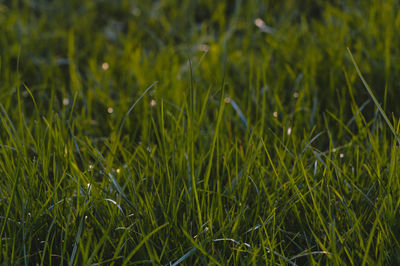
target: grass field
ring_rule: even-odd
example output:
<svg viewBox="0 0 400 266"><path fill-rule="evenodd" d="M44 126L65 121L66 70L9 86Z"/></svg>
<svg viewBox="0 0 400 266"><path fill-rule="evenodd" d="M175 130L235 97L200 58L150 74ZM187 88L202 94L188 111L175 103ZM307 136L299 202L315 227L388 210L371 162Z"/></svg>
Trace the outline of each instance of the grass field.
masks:
<svg viewBox="0 0 400 266"><path fill-rule="evenodd" d="M272 0L193 1L97 0L12 0L0 2L0 262L4 265L118 265L146 264L165 265L281 265L400 265L400 154L399 147L400 2L393 0L278 1Z"/></svg>

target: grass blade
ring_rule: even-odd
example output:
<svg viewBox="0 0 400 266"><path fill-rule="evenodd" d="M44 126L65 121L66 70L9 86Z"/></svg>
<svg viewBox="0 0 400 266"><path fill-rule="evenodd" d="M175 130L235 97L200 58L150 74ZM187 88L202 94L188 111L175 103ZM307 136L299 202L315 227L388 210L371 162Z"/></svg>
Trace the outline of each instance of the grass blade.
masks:
<svg viewBox="0 0 400 266"><path fill-rule="evenodd" d="M398 143L399 144L400 144L400 140L393 126L389 120L383 109L374 95L371 89L368 84L365 80L349 48L347 46L347 50L349 54L357 72L359 76L367 91L377 107L379 111L395 137Z"/></svg>
<svg viewBox="0 0 400 266"><path fill-rule="evenodd" d="M127 118L134 108L143 97L147 94L149 90L155 86L158 82L159 81L156 81L152 83L140 96L132 105L129 109L125 116L124 117L119 127L119 128L118 132L117 137L119 137L123 127L127 119Z"/></svg>
<svg viewBox="0 0 400 266"><path fill-rule="evenodd" d="M127 265L128 264L130 260L147 240L154 234L156 233L163 228L169 224L167 223L164 224L158 227L144 237L141 241L135 248L135 249L131 251L131 252L126 258L123 264L123 265Z"/></svg>
<svg viewBox="0 0 400 266"><path fill-rule="evenodd" d="M180 258L175 262L170 265L174 266L178 265L182 262L191 256L196 253L197 249L196 247L193 247Z"/></svg>

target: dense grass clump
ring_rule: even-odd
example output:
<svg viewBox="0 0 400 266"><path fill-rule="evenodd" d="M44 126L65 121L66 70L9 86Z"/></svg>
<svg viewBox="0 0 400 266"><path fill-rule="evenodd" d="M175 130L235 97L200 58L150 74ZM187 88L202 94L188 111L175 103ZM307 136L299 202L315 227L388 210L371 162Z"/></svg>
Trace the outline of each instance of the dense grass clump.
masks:
<svg viewBox="0 0 400 266"><path fill-rule="evenodd" d="M268 265L281 264L400 265L400 214L399 107L398 102L400 63L400 4L395 0L277 1L273 0L231 1L163 1L95 0L45 1L15 0L0 2L0 262L5 265L168 264Z"/></svg>

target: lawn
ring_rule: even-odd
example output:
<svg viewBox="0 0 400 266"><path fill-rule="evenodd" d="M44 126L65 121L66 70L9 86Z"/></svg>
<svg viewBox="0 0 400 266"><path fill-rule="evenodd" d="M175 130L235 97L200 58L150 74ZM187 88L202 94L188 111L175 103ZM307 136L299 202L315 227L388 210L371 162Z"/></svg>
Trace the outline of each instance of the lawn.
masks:
<svg viewBox="0 0 400 266"><path fill-rule="evenodd" d="M0 263L4 265L195 265L400 265L400 119L400 80L400 2L393 0L278 1L274 0L191 1L157 0L12 0L0 2Z"/></svg>

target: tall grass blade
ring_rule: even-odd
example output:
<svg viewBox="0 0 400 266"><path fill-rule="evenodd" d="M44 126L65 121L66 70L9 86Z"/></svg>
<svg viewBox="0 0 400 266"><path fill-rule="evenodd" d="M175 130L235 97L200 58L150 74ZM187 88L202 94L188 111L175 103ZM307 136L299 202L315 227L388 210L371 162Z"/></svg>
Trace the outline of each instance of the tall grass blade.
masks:
<svg viewBox="0 0 400 266"><path fill-rule="evenodd" d="M395 137L399 145L400 145L400 140L393 126L387 116L385 112L374 95L371 89L368 84L365 80L348 46L347 49L347 50L349 54L357 72L361 80L369 94L372 99L377 107L379 111Z"/></svg>
<svg viewBox="0 0 400 266"><path fill-rule="evenodd" d="M117 136L119 136L125 123L127 119L127 118L134 108L138 103L149 91L152 88L159 82L157 81L156 81L152 83L140 96L132 105L129 109L125 116L124 117L119 127Z"/></svg>

